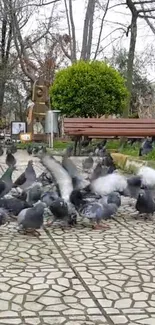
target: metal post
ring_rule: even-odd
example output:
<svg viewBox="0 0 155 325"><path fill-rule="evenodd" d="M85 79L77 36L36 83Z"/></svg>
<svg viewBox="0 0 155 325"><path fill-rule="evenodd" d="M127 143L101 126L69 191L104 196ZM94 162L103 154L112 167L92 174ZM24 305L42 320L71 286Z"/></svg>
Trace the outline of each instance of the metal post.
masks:
<svg viewBox="0 0 155 325"><path fill-rule="evenodd" d="M53 137L54 133L53 135L53 113L51 110L51 122L50 120L51 124L51 148L53 149L54 140Z"/></svg>

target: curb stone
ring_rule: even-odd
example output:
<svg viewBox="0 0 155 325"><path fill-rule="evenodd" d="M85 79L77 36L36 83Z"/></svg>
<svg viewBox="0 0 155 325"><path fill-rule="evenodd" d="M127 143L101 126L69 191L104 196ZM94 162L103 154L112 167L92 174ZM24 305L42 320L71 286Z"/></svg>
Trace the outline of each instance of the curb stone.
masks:
<svg viewBox="0 0 155 325"><path fill-rule="evenodd" d="M155 169L155 162L153 161L149 161L141 160L138 158L137 158L130 156L117 153L111 153L111 157L112 156L115 163L118 167L129 173L135 173L143 166L147 166L152 168Z"/></svg>

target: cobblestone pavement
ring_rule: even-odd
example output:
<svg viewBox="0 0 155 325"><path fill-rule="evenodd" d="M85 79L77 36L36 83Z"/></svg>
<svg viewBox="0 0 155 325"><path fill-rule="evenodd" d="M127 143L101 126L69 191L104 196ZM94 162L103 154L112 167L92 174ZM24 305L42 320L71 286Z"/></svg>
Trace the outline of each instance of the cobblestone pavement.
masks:
<svg viewBox="0 0 155 325"><path fill-rule="evenodd" d="M41 325L45 324L88 325L119 325L123 324L138 325L155 325L155 235L154 228L155 222L135 219L135 213L132 205L133 201L128 199L123 199L122 206L117 217L109 222L111 229L106 231L95 231L87 227L80 226L76 229L63 231L59 229L42 230L42 235L39 239L20 235L16 232L15 225L0 228L0 324L29 324ZM25 154L21 160L21 153L17 153L16 156L20 162L18 172L24 169L28 158ZM39 174L42 169L35 158L36 169ZM2 167L5 168L2 159Z"/></svg>

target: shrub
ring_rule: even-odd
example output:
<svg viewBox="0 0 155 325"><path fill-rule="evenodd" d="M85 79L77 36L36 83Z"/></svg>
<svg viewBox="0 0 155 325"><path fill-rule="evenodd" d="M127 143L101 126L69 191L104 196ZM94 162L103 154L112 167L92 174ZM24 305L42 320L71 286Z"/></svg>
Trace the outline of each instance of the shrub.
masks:
<svg viewBox="0 0 155 325"><path fill-rule="evenodd" d="M58 72L56 75L54 83L50 89L50 94L52 105L55 109L59 109L65 115L69 117L77 116L78 117L93 117L100 116L106 114L121 114L126 104L128 94L123 77L114 69L103 62L95 61L91 62L79 61L71 66Z"/></svg>

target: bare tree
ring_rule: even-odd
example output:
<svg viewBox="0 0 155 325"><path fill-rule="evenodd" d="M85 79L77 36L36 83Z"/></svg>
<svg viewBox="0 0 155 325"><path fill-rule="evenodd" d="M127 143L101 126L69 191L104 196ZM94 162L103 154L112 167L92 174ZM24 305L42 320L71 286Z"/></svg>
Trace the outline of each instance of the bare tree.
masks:
<svg viewBox="0 0 155 325"><path fill-rule="evenodd" d="M131 34L130 39L130 43L128 56L127 73L127 86L129 93L129 97L128 104L125 109L123 114L125 118L126 117L128 116L130 110L131 98L132 88L133 68L134 61L135 51L137 36L137 24L138 18L145 18L145 20L149 18L150 17L150 13L155 12L155 2L152 0L141 0L137 1L131 0L126 0L126 3L131 13L131 23L127 31L127 37L129 33L129 30ZM151 4L150 8L147 4ZM143 7L139 8L140 4ZM151 18L155 18L155 17L151 16Z"/></svg>
<svg viewBox="0 0 155 325"><path fill-rule="evenodd" d="M103 0L102 4L101 1L97 0L87 0L86 5L86 9L84 21L83 32L82 43L82 47L80 51L80 59L85 60L89 60L92 56L92 43L93 39L94 23L95 15L98 9L102 14L101 23L98 37L96 47L94 54L94 60L95 60L100 52L100 46L105 18L107 13L110 1L111 0ZM76 33L73 14L73 0L64 0L65 10L67 20L68 32L71 41L70 48L70 53L69 53L65 51L64 52L71 61L72 62L76 61L77 59L77 44ZM63 47L61 48L64 50Z"/></svg>
<svg viewBox="0 0 155 325"><path fill-rule="evenodd" d="M1 38L0 47L0 117L1 115L5 96L6 84L8 93L8 80L11 79L11 74L16 65L21 67L22 70L27 79L31 82L31 86L38 75L38 71L40 71L41 67L36 59L34 54L33 47L41 42L49 33L53 24L54 20L53 15L55 7L57 2L62 0L36 0L32 1L26 0L0 0L0 16L1 20L0 25L0 40ZM38 10L43 6L50 5L51 11L48 20L46 16L44 21L43 19L41 22L38 30L34 31L32 35L22 36L25 34L24 29L27 25L29 23L29 19L33 16L34 11ZM42 61L46 61L47 66L47 59L43 58ZM51 43L51 48L55 44Z"/></svg>
<svg viewBox="0 0 155 325"><path fill-rule="evenodd" d="M1 0L0 2L1 22L1 32L0 39L1 37L0 54L0 117L1 115L1 114L4 98L6 82L9 71L8 66L9 68L9 60L10 52L12 41L12 21L8 19L8 10L6 2Z"/></svg>

